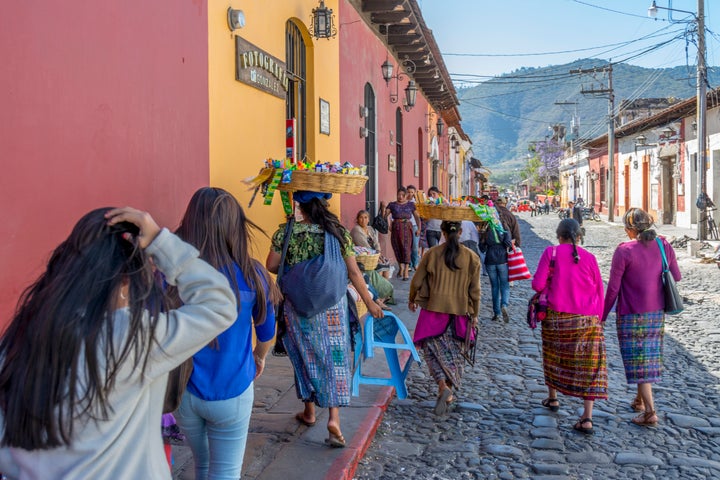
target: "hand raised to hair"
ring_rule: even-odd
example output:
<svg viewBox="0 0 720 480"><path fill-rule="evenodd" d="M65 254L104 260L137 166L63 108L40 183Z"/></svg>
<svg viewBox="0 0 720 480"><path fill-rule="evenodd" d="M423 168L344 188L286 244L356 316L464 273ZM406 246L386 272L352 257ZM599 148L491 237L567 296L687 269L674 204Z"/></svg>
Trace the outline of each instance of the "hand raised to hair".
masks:
<svg viewBox="0 0 720 480"><path fill-rule="evenodd" d="M106 213L105 217L108 221L108 225L114 225L121 222L128 222L137 226L139 230L137 237L137 243L140 248L146 248L155 238L161 232L160 228L149 213L129 207L114 208ZM130 234L127 234L126 240L131 241Z"/></svg>

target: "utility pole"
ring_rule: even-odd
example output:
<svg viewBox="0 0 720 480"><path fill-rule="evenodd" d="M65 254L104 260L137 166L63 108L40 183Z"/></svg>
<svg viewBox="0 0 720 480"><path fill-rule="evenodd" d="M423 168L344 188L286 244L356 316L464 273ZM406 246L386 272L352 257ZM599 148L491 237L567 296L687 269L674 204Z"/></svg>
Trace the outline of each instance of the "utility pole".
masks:
<svg viewBox="0 0 720 480"><path fill-rule="evenodd" d="M697 185L698 195L702 196L706 195L706 111L707 107L706 100L706 53L705 34L704 11L704 0L698 0L697 26L698 30L697 87L697 124L698 128L697 133ZM701 212L698 212L698 222L697 233L699 242L707 239L707 235L706 224L702 220Z"/></svg>
<svg viewBox="0 0 720 480"><path fill-rule="evenodd" d="M607 189L608 221L614 222L615 198L615 174L614 147L615 139L614 132L615 128L614 101L614 94L612 80L612 62L607 65L602 67L595 67L591 69L581 69L571 70L569 74L587 74L608 73L608 87L597 89L581 89L581 94L589 94L597 96L606 96L608 99L608 176ZM702 2L702 0L697 1Z"/></svg>

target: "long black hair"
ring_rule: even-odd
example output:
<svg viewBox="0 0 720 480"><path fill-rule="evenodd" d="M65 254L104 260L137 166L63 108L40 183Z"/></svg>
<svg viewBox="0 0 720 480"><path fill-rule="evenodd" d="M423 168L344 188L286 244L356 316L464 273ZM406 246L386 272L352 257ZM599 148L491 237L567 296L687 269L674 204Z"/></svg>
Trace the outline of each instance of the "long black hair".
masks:
<svg viewBox="0 0 720 480"><path fill-rule="evenodd" d="M326 200L315 197L304 203L299 203L300 208L304 216L308 218L311 223L319 225L324 230L336 237L342 247L347 241L344 235L345 229L336 215L330 211Z"/></svg>
<svg viewBox="0 0 720 480"><path fill-rule="evenodd" d="M124 362L132 358L136 369L140 364L143 372L148 364L149 345L155 341L155 333L160 311L165 305L164 294L153 273L151 264L144 250L124 237L138 235L138 227L124 222L109 226L104 215L111 208L101 208L89 212L78 221L67 239L54 250L47 264L46 270L22 295L10 324L0 340L0 402L5 424L2 445L29 450L48 449L71 444L73 435L73 420L79 416L102 420L108 418L112 409L108 399ZM121 287L128 285L128 318L116 325L115 311L118 307Z"/></svg>
<svg viewBox="0 0 720 480"><path fill-rule="evenodd" d="M459 269L456 263L456 260L460 252L460 248L459 235L461 227L461 223L452 221L443 221L441 224L441 231L445 233L446 239L446 245L444 253L444 260L446 265L450 270L454 271Z"/></svg>
<svg viewBox="0 0 720 480"><path fill-rule="evenodd" d="M574 263L579 263L580 258L577 249L577 240L581 232L580 226L578 222L571 218L567 218L560 221L556 230L556 234L559 240L560 239L570 240L573 247L573 255Z"/></svg>
<svg viewBox="0 0 720 480"><path fill-rule="evenodd" d="M256 302L257 314L254 319L256 325L262 324L266 317L267 290L274 305L280 300L279 290L263 265L251 257L251 248L254 231L266 234L262 229L246 217L244 211L234 196L222 188L204 187L196 191L189 203L180 225L176 232L178 236L198 249L201 258L217 269L226 271L239 303L239 290L233 267L234 263L239 267L247 284L256 294Z"/></svg>

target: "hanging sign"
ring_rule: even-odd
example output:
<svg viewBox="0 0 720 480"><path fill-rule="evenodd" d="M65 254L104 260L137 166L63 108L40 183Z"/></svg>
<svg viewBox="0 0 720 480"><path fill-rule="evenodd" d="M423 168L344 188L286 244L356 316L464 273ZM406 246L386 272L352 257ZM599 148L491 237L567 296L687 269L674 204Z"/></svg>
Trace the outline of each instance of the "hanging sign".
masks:
<svg viewBox="0 0 720 480"><path fill-rule="evenodd" d="M289 83L284 62L269 54L239 36L236 36L236 80L247 84L285 100Z"/></svg>

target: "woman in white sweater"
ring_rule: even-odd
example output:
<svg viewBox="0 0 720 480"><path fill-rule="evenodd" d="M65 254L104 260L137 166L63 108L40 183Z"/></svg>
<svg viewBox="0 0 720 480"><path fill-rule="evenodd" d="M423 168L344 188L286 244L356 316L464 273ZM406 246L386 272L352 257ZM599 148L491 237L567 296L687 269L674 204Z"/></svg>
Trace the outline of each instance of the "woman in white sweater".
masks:
<svg viewBox="0 0 720 480"><path fill-rule="evenodd" d="M88 212L75 226L69 237L55 249L42 276L24 292L14 316L0 343L0 426L3 432L0 453L0 471L9 478L86 478L99 479L138 478L171 479L171 474L163 452L160 424L168 373L232 324L236 317L236 300L225 276L197 257L199 252L165 229L161 230L148 213L129 208L116 209L104 208ZM176 285L184 305L176 310L164 311L165 298L153 272L153 265L165 275L166 282Z"/></svg>

